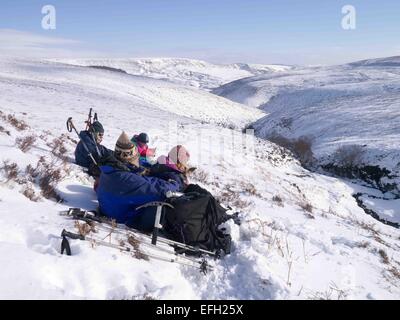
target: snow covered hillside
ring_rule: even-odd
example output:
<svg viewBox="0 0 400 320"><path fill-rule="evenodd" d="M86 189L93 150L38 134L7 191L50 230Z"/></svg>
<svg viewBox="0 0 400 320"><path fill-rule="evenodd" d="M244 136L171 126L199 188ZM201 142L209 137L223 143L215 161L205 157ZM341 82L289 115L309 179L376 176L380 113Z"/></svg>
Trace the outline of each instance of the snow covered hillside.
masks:
<svg viewBox="0 0 400 320"><path fill-rule="evenodd" d="M257 136L265 138L278 135L293 139L305 136L313 139L312 151L320 164L326 165L345 176L352 177L354 173L339 167L369 166L362 175L377 176L371 184L384 192L393 190L394 194L379 194L381 198L396 198L400 196L400 72L397 56L392 58L368 60L341 66L314 68L307 68L279 74L265 75L239 80L218 88L214 92L235 101L259 108L269 114L253 124ZM385 219L400 223L400 208L395 200L389 207L379 211ZM369 199L370 204L378 201Z"/></svg>
<svg viewBox="0 0 400 320"><path fill-rule="evenodd" d="M400 56L393 56L393 57L370 59L359 61L352 63L349 65L356 66L367 66L378 67L376 66L383 67L399 67L400 65Z"/></svg>
<svg viewBox="0 0 400 320"><path fill-rule="evenodd" d="M34 61L2 61L0 69L0 267L0 298L81 299L248 299L400 299L400 230L382 224L364 213L352 195L355 191L352 185L333 178L307 171L283 149L273 144L229 127L239 128L263 115L256 109L243 106L195 89L163 81L128 75L111 71ZM181 142L191 151L191 163L198 168L190 180L210 190L224 203L240 211L242 223L239 227L229 220L225 226L233 236L233 252L221 260L209 260L215 269L204 276L193 268L151 259L147 262L116 250L77 240L71 240L73 256L60 255L61 229L76 231L73 221L58 213L70 207L96 208L97 204L92 181L72 160L76 136L66 132L65 123L67 117L72 116L76 126L82 128L89 107L94 107L106 130L103 144L112 149L122 129L130 134L147 131L158 155L164 154L174 145Z"/></svg>
<svg viewBox="0 0 400 320"><path fill-rule="evenodd" d="M204 89L211 89L235 80L260 74L265 74L279 72L291 69L293 67L281 65L272 65L250 64L239 63L233 64L214 64L200 60L176 58L145 58L137 59L134 58L130 59L81 59L57 60L55 61L63 62L74 65L98 67L106 67L125 72L134 75L140 75L160 79L167 79L177 83Z"/></svg>
<svg viewBox="0 0 400 320"><path fill-rule="evenodd" d="M144 126L146 117L149 113L165 114L171 113L206 122L218 123L222 125L241 128L244 124L258 119L262 112L227 100L201 90L184 86L161 80L110 71L74 66L51 62L20 61L16 62L10 61L0 62L1 72L6 78L8 83L17 80L27 84L25 91L30 96L29 105L24 104L25 112L31 112L32 108L31 101L35 102L35 114L41 111L41 105L49 101L53 101L55 95L59 97L56 107L61 108L71 108L79 114L85 113L87 108L91 106L91 98L101 95L101 104L107 111L107 116L128 112L127 106L134 112L131 116L141 117ZM16 86L7 89L11 96L21 94L21 88ZM32 82L40 85L33 87ZM20 78L23 73L24 78ZM51 91L51 95L46 94ZM42 97L41 93L46 93Z"/></svg>

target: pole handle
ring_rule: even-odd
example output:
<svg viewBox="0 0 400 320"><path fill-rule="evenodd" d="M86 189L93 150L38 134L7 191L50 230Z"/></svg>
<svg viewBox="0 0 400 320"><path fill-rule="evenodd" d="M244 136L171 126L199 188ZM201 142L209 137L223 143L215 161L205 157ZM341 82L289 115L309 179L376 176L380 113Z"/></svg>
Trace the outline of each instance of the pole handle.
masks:
<svg viewBox="0 0 400 320"><path fill-rule="evenodd" d="M154 228L152 234L152 239L151 241L152 245L156 245L157 243L157 239L159 230L158 228Z"/></svg>
<svg viewBox="0 0 400 320"><path fill-rule="evenodd" d="M66 120L66 125L68 132L72 132L73 127L72 118L73 117L69 117L67 121Z"/></svg>
<svg viewBox="0 0 400 320"><path fill-rule="evenodd" d="M68 132L72 132L73 129L79 137L80 137L78 132L72 121L72 117L69 117L66 123Z"/></svg>
<svg viewBox="0 0 400 320"><path fill-rule="evenodd" d="M85 237L82 235L66 231L64 228L61 235L63 237L67 237L71 239L85 240Z"/></svg>
<svg viewBox="0 0 400 320"><path fill-rule="evenodd" d="M96 166L98 166L98 164L97 162L91 153L85 142L82 139L72 121L72 117L69 117L66 123L68 132L72 132L72 130L74 130L78 136L83 145L85 149L88 153L88 155ZM100 154L99 155L100 157Z"/></svg>

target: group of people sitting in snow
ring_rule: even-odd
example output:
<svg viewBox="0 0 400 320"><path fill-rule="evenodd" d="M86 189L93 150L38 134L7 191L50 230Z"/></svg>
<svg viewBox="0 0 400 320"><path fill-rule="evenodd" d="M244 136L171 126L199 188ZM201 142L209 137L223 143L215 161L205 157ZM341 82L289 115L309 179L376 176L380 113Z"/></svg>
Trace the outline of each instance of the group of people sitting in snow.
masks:
<svg viewBox="0 0 400 320"><path fill-rule="evenodd" d="M75 159L77 164L88 169L92 172L96 179L94 188L97 194L99 209L102 214L114 219L119 223L123 223L140 230L149 231L153 228L155 217L155 211L148 208L136 210L136 208L146 203L154 201L164 201L168 191L177 192L183 192L187 185L187 172L191 170L188 165L190 154L182 145L175 146L166 156L162 156L155 160L155 149L148 148L149 138L146 133L141 133L130 138L124 131L116 141L114 150L110 150L101 144L104 133L104 128L100 122L94 121L87 130L80 132L80 140L75 151ZM98 171L93 170L94 162L90 156L89 152L97 163L95 167Z"/></svg>

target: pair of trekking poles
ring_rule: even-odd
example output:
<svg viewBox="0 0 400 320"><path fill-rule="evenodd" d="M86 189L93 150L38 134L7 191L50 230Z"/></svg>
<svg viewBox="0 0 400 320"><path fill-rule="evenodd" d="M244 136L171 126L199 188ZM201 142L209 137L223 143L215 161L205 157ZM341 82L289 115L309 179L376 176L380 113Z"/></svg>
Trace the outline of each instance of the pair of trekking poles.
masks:
<svg viewBox="0 0 400 320"><path fill-rule="evenodd" d="M77 130L72 121L72 117L69 117L66 123L67 128L68 132L72 132L72 130L74 130L78 136L88 155L95 165L98 166L98 164L94 157L90 151L88 147L79 134ZM87 131L90 127L92 123L92 108L90 108L88 119L86 122L86 129ZM94 121L96 121L98 120L97 115L97 113L95 113L94 117Z"/></svg>

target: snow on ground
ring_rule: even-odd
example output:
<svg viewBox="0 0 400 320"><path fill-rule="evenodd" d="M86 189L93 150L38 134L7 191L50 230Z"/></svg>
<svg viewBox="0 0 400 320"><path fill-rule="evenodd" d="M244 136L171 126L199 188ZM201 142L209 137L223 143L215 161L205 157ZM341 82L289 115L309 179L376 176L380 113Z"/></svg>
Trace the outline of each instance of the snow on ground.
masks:
<svg viewBox="0 0 400 320"><path fill-rule="evenodd" d="M200 60L177 58L132 58L130 59L62 59L54 60L74 65L87 66L107 67L126 72L133 75L138 75L160 79L167 79L177 83L204 89L210 89L221 86L221 85L235 80L260 74L280 72L293 68L289 66L279 65L245 64L243 63L229 64L214 64Z"/></svg>
<svg viewBox="0 0 400 320"><path fill-rule="evenodd" d="M125 112L125 106L129 106L146 124L147 120L143 116L151 112L160 113L167 113L171 112L186 117L207 122L212 122L231 127L240 127L260 117L262 112L230 101L201 90L171 83L166 81L108 71L50 62L34 62L28 61L6 62L1 63L1 74L6 84L16 80L26 84L23 88L13 87L4 90L14 90L14 93L9 92L10 97L4 99L14 99L15 91L24 90L33 97L37 98L39 90L43 93L38 100L34 100L40 113L41 102L52 101L55 95L63 95L64 99L59 99L57 107L62 108L72 108L71 111L77 111L82 115L90 105L92 98L103 97L100 103L107 111L107 118L119 112ZM27 113L31 111L32 105L25 103Z"/></svg>
<svg viewBox="0 0 400 320"><path fill-rule="evenodd" d="M381 183L386 185L397 184L396 194L400 196L400 101L400 70L398 66L399 57L368 60L340 66L298 69L283 73L258 76L239 80L225 85L213 91L231 100L262 109L269 114L252 124L257 136L264 138L276 134L289 138L309 137L313 139L313 151L320 164L337 164L337 150L342 149L341 155L351 153L347 158L358 162L351 164L377 166L390 171L390 177ZM400 209L398 202L386 203L394 208L392 221L400 219ZM381 216L388 216L383 211Z"/></svg>
<svg viewBox="0 0 400 320"><path fill-rule="evenodd" d="M184 117L180 110L174 115L174 104L167 109L160 99L151 96L167 91L177 104L196 93L196 106L208 103L212 98L207 94L153 80L149 80L106 71L30 61L12 63L3 61L0 71L0 126L0 267L0 298L77 299L139 299L147 297L163 299L400 299L399 230L381 224L363 212L352 196L353 188L337 179L308 172L284 150L268 142L216 124L221 120L213 107L204 110L211 123L205 123L199 119ZM104 144L112 149L122 129L131 134L146 130L158 154L165 154L175 143L183 143L191 152L193 165L197 167L192 180L213 192L223 202L242 212L240 227L228 221L225 227L230 230L233 238L233 252L221 260L209 261L215 269L204 276L193 268L155 260L139 260L113 249L96 246L77 240L71 241L73 256L60 255L61 229L75 231L74 222L58 214L69 207L97 208L96 197L92 189L93 180L72 162L75 135L66 133L65 120L72 115L77 128L82 128L89 106L94 107L106 129ZM38 181L56 169L60 170L55 190L65 200L62 204L44 197ZM220 108L226 108L226 121L241 125L237 114L230 109L233 105L220 98ZM35 135L34 143L22 152L24 138ZM147 99L134 99L128 93L130 84L136 96ZM44 169L37 177L34 169Z"/></svg>

